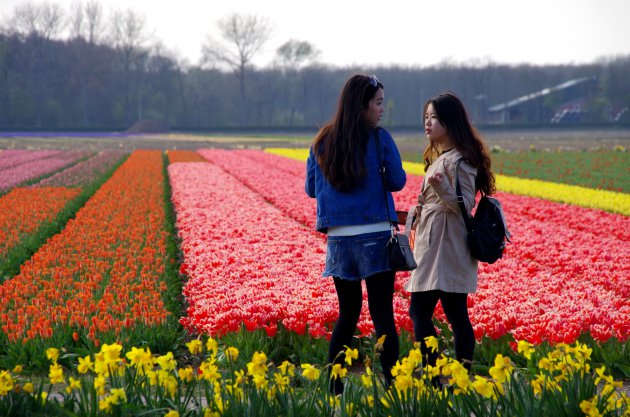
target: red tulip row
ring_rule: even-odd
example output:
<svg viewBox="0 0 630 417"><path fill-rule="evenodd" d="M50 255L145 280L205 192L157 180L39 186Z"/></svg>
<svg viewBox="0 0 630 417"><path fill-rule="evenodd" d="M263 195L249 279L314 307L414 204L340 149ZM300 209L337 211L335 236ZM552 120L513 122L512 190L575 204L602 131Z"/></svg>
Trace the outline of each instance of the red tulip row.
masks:
<svg viewBox="0 0 630 417"><path fill-rule="evenodd" d="M29 260L21 266L20 274L0 285L0 323L10 342L18 342L40 337L51 337L55 326L68 326L94 339L99 332L119 331L138 323L149 325L163 323L168 314L160 295L167 289L163 277L165 266L166 240L164 202L164 181L162 156L160 151L136 151L88 201L68 223L63 231L52 238Z"/></svg>
<svg viewBox="0 0 630 417"><path fill-rule="evenodd" d="M330 280L320 277L324 259L323 248L324 236L312 231L316 203L304 195L304 163L256 151L203 150L199 153L236 178L232 178L219 170L210 176L215 177L210 186L196 172L185 176L177 170L171 171L171 179L181 191L175 204L185 249L185 271L191 278L185 294L191 306L185 325L212 332L230 331L242 320L252 328L263 325L272 326L276 321L307 324L313 334L327 334L319 329L329 327L336 314L336 301ZM610 337L626 340L630 331L630 248L627 217L525 197L499 193L514 237L503 260L493 265L481 264L479 291L471 297L470 305L477 338L486 335L496 338L511 332L516 338L538 343L545 340L571 342L583 332L590 332L596 339L604 341ZM271 294L312 279L319 289L307 289L315 294L327 294L327 298L308 302L311 297L302 293L279 300L259 289L269 285L269 274L274 277ZM407 312L408 296L401 288L409 275L399 273L396 302L397 325L411 331ZM419 189L421 178L410 175L407 188L395 196L397 206L406 208L412 204ZM234 280L242 297L223 302L231 293ZM361 330L365 335L372 331L368 319L363 315ZM256 315L269 309L277 312L268 316L266 322ZM220 224L229 218L229 230L221 230ZM203 237L216 236L217 243L212 238L201 244ZM261 245L261 231L265 231L265 244ZM249 253L254 253L255 257L242 261ZM281 231L269 235L267 229ZM199 169L216 170L209 165ZM183 212L188 213L185 220L180 220ZM244 202L244 195L253 200ZM252 319L241 313L246 310ZM299 223L309 225L305 230Z"/></svg>

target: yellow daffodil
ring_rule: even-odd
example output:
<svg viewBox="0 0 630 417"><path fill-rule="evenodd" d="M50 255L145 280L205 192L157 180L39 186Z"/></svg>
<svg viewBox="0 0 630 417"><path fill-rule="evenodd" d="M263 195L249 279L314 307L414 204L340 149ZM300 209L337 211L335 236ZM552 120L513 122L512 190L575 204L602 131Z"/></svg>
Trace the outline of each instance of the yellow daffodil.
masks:
<svg viewBox="0 0 630 417"><path fill-rule="evenodd" d="M409 375L399 375L395 378L394 383L394 385L399 394L401 394L405 395L409 389L413 388L413 378Z"/></svg>
<svg viewBox="0 0 630 417"><path fill-rule="evenodd" d="M285 360L279 367L278 365L278 369L280 369L282 375L286 375L293 376L295 375L295 365L294 365L290 362Z"/></svg>
<svg viewBox="0 0 630 417"><path fill-rule="evenodd" d="M80 374L84 374L94 369L94 361L93 363L90 356L86 356L83 358L79 358L79 363L77 369L77 370Z"/></svg>
<svg viewBox="0 0 630 417"><path fill-rule="evenodd" d="M522 354L527 360L531 359L531 356L535 349L534 349L533 345L528 342L524 340L522 340L518 342L518 353Z"/></svg>
<svg viewBox="0 0 630 417"><path fill-rule="evenodd" d="M112 398L112 404L116 404L126 403L127 401L127 397L125 392L124 389L120 388L112 388L110 394Z"/></svg>
<svg viewBox="0 0 630 417"><path fill-rule="evenodd" d="M509 381L514 368L509 357L505 357L501 354L499 354L495 357L494 366L490 368L489 373L497 382L501 384L507 381Z"/></svg>
<svg viewBox="0 0 630 417"><path fill-rule="evenodd" d="M190 342L186 343L186 347L187 346L190 353L194 355L201 354L203 350L203 345L201 341L199 340L191 340Z"/></svg>
<svg viewBox="0 0 630 417"><path fill-rule="evenodd" d="M225 354L228 359L232 362L235 362L238 358L239 354L239 350L235 347L229 347L225 349Z"/></svg>
<svg viewBox="0 0 630 417"><path fill-rule="evenodd" d="M267 357L265 353L256 351L253 355L251 362L247 363L248 373L249 375L266 374L268 369L267 362Z"/></svg>
<svg viewBox="0 0 630 417"><path fill-rule="evenodd" d="M4 396L8 394L9 392L13 390L15 383L15 382L13 378L8 371L3 371L1 372L0 373L0 396Z"/></svg>
<svg viewBox="0 0 630 417"><path fill-rule="evenodd" d="M317 368L314 366L310 364L301 364L301 368L303 369L302 374L306 379L314 381L319 379L321 371Z"/></svg>
<svg viewBox="0 0 630 417"><path fill-rule="evenodd" d="M258 373L253 375L252 379L256 388L261 389L266 388L268 383L267 376L265 373Z"/></svg>
<svg viewBox="0 0 630 417"><path fill-rule="evenodd" d="M429 336L425 338L425 343L428 349L432 352L437 352L437 351L439 347L437 338L433 336Z"/></svg>
<svg viewBox="0 0 630 417"><path fill-rule="evenodd" d="M331 373L331 379L336 379L345 377L347 373L347 369L345 368L340 364L335 364L332 366Z"/></svg>
<svg viewBox="0 0 630 417"><path fill-rule="evenodd" d="M220 413L218 412L213 411L209 408L205 407L203 410L203 417L220 417Z"/></svg>
<svg viewBox="0 0 630 417"><path fill-rule="evenodd" d="M126 353L126 357L130 362L130 366L132 366L139 370L141 374L144 374L153 368L154 364L153 357L149 348L141 349L134 347L133 346L131 351Z"/></svg>
<svg viewBox="0 0 630 417"><path fill-rule="evenodd" d="M59 357L59 349L51 347L46 350L46 355L49 360L56 363Z"/></svg>
<svg viewBox="0 0 630 417"><path fill-rule="evenodd" d="M68 384L66 388L66 392L69 394L73 391L75 391L81 389L81 381L72 377L69 377L69 379Z"/></svg>
<svg viewBox="0 0 630 417"><path fill-rule="evenodd" d="M210 360L206 360L201 364L199 368L200 372L200 378L212 382L217 381L221 378L221 374L219 372L218 366L214 362Z"/></svg>
<svg viewBox="0 0 630 417"><path fill-rule="evenodd" d="M495 398L496 396L494 389L495 385L486 379L482 377L477 375L472 385L476 392L484 397L489 398Z"/></svg>
<svg viewBox="0 0 630 417"><path fill-rule="evenodd" d="M274 373L274 380L275 386L281 391L279 392L284 392L289 385L290 381L289 376L278 373Z"/></svg>
<svg viewBox="0 0 630 417"><path fill-rule="evenodd" d="M235 374L235 378L234 382L236 385L240 385L244 383L245 379L245 371L243 370L237 370L233 373Z"/></svg>
<svg viewBox="0 0 630 417"><path fill-rule="evenodd" d="M580 408L585 415L589 417L601 417L602 415L599 410L597 406L597 398L595 397L590 400L584 400L579 404Z"/></svg>
<svg viewBox="0 0 630 417"><path fill-rule="evenodd" d="M345 361L349 366L352 365L352 361L358 359L358 349L352 349L348 347L347 347L345 351Z"/></svg>
<svg viewBox="0 0 630 417"><path fill-rule="evenodd" d="M215 355L218 351L218 342L214 339L211 337L209 337L206 343L206 347L208 351L209 352L213 355Z"/></svg>
<svg viewBox="0 0 630 417"><path fill-rule="evenodd" d="M64 374L63 369L60 365L55 362L51 365L50 366L49 371L49 375L50 383L54 385L54 384L63 383L64 381Z"/></svg>
<svg viewBox="0 0 630 417"><path fill-rule="evenodd" d="M188 366L189 367L178 369L178 375L180 379L181 380L185 382L191 382L193 381L195 377L195 373L192 367Z"/></svg>
<svg viewBox="0 0 630 417"><path fill-rule="evenodd" d="M94 387L98 395L100 396L104 395L105 391L105 387L107 383L107 382L106 378L102 375L98 375L94 380Z"/></svg>
<svg viewBox="0 0 630 417"><path fill-rule="evenodd" d="M371 388L373 384L371 368L366 366L366 371L365 373L361 375L361 379L363 386L367 388Z"/></svg>
<svg viewBox="0 0 630 417"><path fill-rule="evenodd" d="M422 364L422 354L420 349L419 348L415 348L410 351L408 355L409 361L414 365L412 366L416 367Z"/></svg>
<svg viewBox="0 0 630 417"><path fill-rule="evenodd" d="M176 369L177 364L175 360L172 352L168 352L167 354L160 356L155 359L155 363L159 365L162 370L167 371L172 371Z"/></svg>
<svg viewBox="0 0 630 417"><path fill-rule="evenodd" d="M384 343L386 338L386 334L383 335L377 339L377 341L375 344L374 348L376 352L382 351Z"/></svg>

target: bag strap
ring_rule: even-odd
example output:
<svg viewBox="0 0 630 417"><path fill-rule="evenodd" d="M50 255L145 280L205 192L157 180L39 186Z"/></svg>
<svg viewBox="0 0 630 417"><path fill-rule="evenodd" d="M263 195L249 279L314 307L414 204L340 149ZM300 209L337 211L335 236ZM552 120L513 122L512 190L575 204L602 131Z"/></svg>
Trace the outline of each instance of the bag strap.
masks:
<svg viewBox="0 0 630 417"><path fill-rule="evenodd" d="M455 180L457 200L466 228L468 233L472 233L473 229L472 223L465 206L461 188L459 183L458 172L459 162L462 160L460 159L456 162L455 173Z"/></svg>
<svg viewBox="0 0 630 417"><path fill-rule="evenodd" d="M385 172L386 170L382 153L380 137L380 127L375 127L375 133L377 152L379 163L379 171L382 182L383 188L383 192L386 204L387 212L387 219L389 220L390 207L389 206L389 201L386 188ZM392 235L395 235L395 230L398 230L391 224L390 220L390 226L392 231Z"/></svg>

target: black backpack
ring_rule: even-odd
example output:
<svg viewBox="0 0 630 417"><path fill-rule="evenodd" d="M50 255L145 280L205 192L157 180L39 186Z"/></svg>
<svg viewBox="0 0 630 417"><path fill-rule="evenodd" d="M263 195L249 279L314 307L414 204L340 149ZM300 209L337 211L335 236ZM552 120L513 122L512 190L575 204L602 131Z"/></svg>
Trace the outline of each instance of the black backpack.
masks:
<svg viewBox="0 0 630 417"><path fill-rule="evenodd" d="M490 264L495 262L502 257L507 242L509 242L511 236L507 228L506 222L500 202L495 198L484 195L480 198L475 214L472 218L467 213L460 187L457 172L458 161L456 167L456 187L457 199L467 230L467 243L472 257L476 260Z"/></svg>

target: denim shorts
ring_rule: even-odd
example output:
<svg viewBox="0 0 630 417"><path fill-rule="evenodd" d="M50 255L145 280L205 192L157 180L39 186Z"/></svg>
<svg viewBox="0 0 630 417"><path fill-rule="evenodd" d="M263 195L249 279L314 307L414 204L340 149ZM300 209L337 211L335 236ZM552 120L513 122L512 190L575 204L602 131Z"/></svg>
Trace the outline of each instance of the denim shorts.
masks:
<svg viewBox="0 0 630 417"><path fill-rule="evenodd" d="M391 270L389 263L389 259L386 252L386 245L391 235L390 231L361 234L354 236L329 236L327 242L327 249L325 271L321 274L324 276L333 276L348 280L361 280L377 273Z"/></svg>

